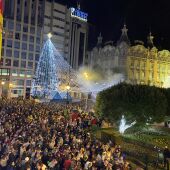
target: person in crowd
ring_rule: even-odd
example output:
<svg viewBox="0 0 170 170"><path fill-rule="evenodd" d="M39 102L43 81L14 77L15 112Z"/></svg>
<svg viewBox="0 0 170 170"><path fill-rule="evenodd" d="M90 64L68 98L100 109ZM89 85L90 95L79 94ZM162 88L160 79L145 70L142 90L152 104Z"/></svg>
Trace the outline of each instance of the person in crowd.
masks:
<svg viewBox="0 0 170 170"><path fill-rule="evenodd" d="M7 100L7 99L0 100L0 169L5 170L110 170L115 169L128 170L129 164L124 158L122 152L121 147L117 145L114 145L112 141L105 143L91 137L90 128L93 126L101 126L101 121L93 114L88 113L84 111L84 103L72 104L67 105L63 104L47 103L49 104L40 103L36 103L32 100L16 99Z"/></svg>
<svg viewBox="0 0 170 170"><path fill-rule="evenodd" d="M163 152L164 160L164 167L166 167L167 163L167 158L170 158L170 151L166 145Z"/></svg>

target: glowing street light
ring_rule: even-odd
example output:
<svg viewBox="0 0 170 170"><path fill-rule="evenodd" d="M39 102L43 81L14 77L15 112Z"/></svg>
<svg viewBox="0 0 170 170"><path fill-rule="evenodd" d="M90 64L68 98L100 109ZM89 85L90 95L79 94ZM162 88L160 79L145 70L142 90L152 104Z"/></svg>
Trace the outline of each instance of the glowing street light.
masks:
<svg viewBox="0 0 170 170"><path fill-rule="evenodd" d="M67 84L66 89L69 90L70 88L69 84L68 86Z"/></svg>
<svg viewBox="0 0 170 170"><path fill-rule="evenodd" d="M52 35L53 34L49 33L47 35L50 40L52 36Z"/></svg>
<svg viewBox="0 0 170 170"><path fill-rule="evenodd" d="M88 73L86 72L85 71L84 75L87 80L88 78Z"/></svg>
<svg viewBox="0 0 170 170"><path fill-rule="evenodd" d="M10 82L9 87L13 87L13 84L11 83Z"/></svg>
<svg viewBox="0 0 170 170"><path fill-rule="evenodd" d="M1 82L1 85L4 85L5 83L6 82Z"/></svg>

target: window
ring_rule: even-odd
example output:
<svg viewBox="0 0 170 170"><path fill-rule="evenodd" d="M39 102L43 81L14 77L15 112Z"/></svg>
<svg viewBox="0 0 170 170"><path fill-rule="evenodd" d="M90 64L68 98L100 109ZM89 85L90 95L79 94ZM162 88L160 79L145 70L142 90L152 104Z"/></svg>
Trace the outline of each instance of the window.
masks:
<svg viewBox="0 0 170 170"><path fill-rule="evenodd" d="M28 26L23 26L23 32L28 32Z"/></svg>
<svg viewBox="0 0 170 170"><path fill-rule="evenodd" d="M14 58L19 58L19 51L14 51Z"/></svg>
<svg viewBox="0 0 170 170"><path fill-rule="evenodd" d="M29 53L28 60L33 60L33 53Z"/></svg>
<svg viewBox="0 0 170 170"><path fill-rule="evenodd" d="M53 10L57 12L65 15L65 12L57 10L58 9L55 9Z"/></svg>
<svg viewBox="0 0 170 170"><path fill-rule="evenodd" d="M14 60L13 63L14 68L15 67L19 67L19 60Z"/></svg>
<svg viewBox="0 0 170 170"><path fill-rule="evenodd" d="M1 69L1 75L10 75L9 69Z"/></svg>
<svg viewBox="0 0 170 170"><path fill-rule="evenodd" d="M28 62L27 68L32 69L33 67L33 62Z"/></svg>
<svg viewBox="0 0 170 170"><path fill-rule="evenodd" d="M27 53L26 52L22 52L21 54L21 58L24 59L26 59L27 55Z"/></svg>
<svg viewBox="0 0 170 170"><path fill-rule="evenodd" d="M18 91L19 88L17 86L18 89L16 90L12 90L13 95L14 94L17 94L19 96L23 96L24 94L24 90L23 89L19 90ZM23 87L19 87L21 88Z"/></svg>
<svg viewBox="0 0 170 170"><path fill-rule="evenodd" d="M24 86L24 80L17 80L17 85L20 86Z"/></svg>
<svg viewBox="0 0 170 170"><path fill-rule="evenodd" d="M6 32L5 34L7 38L9 38L13 39L13 33L14 35L13 31L8 31L8 33Z"/></svg>
<svg viewBox="0 0 170 170"><path fill-rule="evenodd" d="M59 36L63 37L66 36L62 33L57 32L53 32L53 34Z"/></svg>
<svg viewBox="0 0 170 170"><path fill-rule="evenodd" d="M12 49L12 40L7 40L7 47L11 47Z"/></svg>
<svg viewBox="0 0 170 170"><path fill-rule="evenodd" d="M26 61L21 61L21 68L26 68Z"/></svg>
<svg viewBox="0 0 170 170"><path fill-rule="evenodd" d="M23 34L22 40L25 41L27 41L27 35L25 34Z"/></svg>
<svg viewBox="0 0 170 170"><path fill-rule="evenodd" d="M22 43L22 48L23 50L27 50L27 44L26 43Z"/></svg>
<svg viewBox="0 0 170 170"><path fill-rule="evenodd" d="M3 64L3 58L1 58L0 63L1 67Z"/></svg>
<svg viewBox="0 0 170 170"><path fill-rule="evenodd" d="M36 54L35 57L35 61L39 61L39 54Z"/></svg>
<svg viewBox="0 0 170 170"><path fill-rule="evenodd" d="M40 44L40 38L38 36L36 39L36 43L39 44Z"/></svg>
<svg viewBox="0 0 170 170"><path fill-rule="evenodd" d="M63 26L55 25L52 27L61 28L59 29L64 29L64 27Z"/></svg>
<svg viewBox="0 0 170 170"><path fill-rule="evenodd" d="M29 49L30 51L34 51L34 45L30 44L29 45Z"/></svg>
<svg viewBox="0 0 170 170"><path fill-rule="evenodd" d="M35 71L37 68L38 63L36 61L35 66Z"/></svg>
<svg viewBox="0 0 170 170"><path fill-rule="evenodd" d="M13 30L14 28L14 22L12 21L8 21L8 28L9 30Z"/></svg>
<svg viewBox="0 0 170 170"><path fill-rule="evenodd" d="M20 70L20 77L25 77L25 71L24 70Z"/></svg>
<svg viewBox="0 0 170 170"><path fill-rule="evenodd" d="M35 33L35 28L33 27L30 28L30 33L33 34Z"/></svg>
<svg viewBox="0 0 170 170"><path fill-rule="evenodd" d="M5 66L11 66L11 59L6 59L5 62Z"/></svg>
<svg viewBox="0 0 170 170"><path fill-rule="evenodd" d="M28 70L26 72L26 76L28 77L32 77L32 71Z"/></svg>
<svg viewBox="0 0 170 170"><path fill-rule="evenodd" d="M16 31L21 31L21 24L18 24L17 22L16 27Z"/></svg>
<svg viewBox="0 0 170 170"><path fill-rule="evenodd" d="M12 76L18 76L18 73L16 69L12 70ZM15 85L15 82L14 83Z"/></svg>
<svg viewBox="0 0 170 170"><path fill-rule="evenodd" d="M20 40L20 33L15 33L15 39Z"/></svg>
<svg viewBox="0 0 170 170"><path fill-rule="evenodd" d="M7 57L11 57L12 55L12 50L8 49L6 51L6 55Z"/></svg>
<svg viewBox="0 0 170 170"><path fill-rule="evenodd" d="M15 41L14 43L14 47L18 49L20 48L20 42Z"/></svg>
<svg viewBox="0 0 170 170"><path fill-rule="evenodd" d="M41 28L37 28L37 35L39 35L40 37L41 33Z"/></svg>
<svg viewBox="0 0 170 170"><path fill-rule="evenodd" d="M32 36L30 36L30 42L34 43L34 37Z"/></svg>
<svg viewBox="0 0 170 170"><path fill-rule="evenodd" d="M36 52L40 52L40 46L36 46Z"/></svg>
<svg viewBox="0 0 170 170"><path fill-rule="evenodd" d="M66 22L65 21L65 19L59 17L55 17L54 15L54 18L60 21Z"/></svg>
<svg viewBox="0 0 170 170"><path fill-rule="evenodd" d="M26 80L26 86L31 86L31 80Z"/></svg>
<svg viewBox="0 0 170 170"><path fill-rule="evenodd" d="M5 42L4 38L3 40L2 38L2 46L4 46Z"/></svg>

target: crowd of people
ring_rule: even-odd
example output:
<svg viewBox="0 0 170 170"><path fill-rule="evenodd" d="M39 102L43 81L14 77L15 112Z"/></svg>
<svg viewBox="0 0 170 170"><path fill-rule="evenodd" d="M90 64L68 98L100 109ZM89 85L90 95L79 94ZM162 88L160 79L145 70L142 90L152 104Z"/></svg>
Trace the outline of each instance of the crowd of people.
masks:
<svg viewBox="0 0 170 170"><path fill-rule="evenodd" d="M0 103L0 169L3 170L126 170L131 169L130 164L127 162L124 154L122 154L121 147L116 145L111 141L104 143L92 137L90 130L92 126L100 126L101 122L94 114L85 112L83 107L84 103L72 104L63 104L47 103L49 104L36 103L31 100L18 100L1 100Z"/></svg>

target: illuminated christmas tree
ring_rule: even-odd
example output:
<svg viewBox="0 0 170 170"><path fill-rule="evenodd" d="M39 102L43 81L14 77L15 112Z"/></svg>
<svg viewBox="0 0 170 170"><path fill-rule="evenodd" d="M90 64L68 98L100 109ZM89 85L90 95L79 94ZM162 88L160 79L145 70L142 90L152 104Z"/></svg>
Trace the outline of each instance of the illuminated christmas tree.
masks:
<svg viewBox="0 0 170 170"><path fill-rule="evenodd" d="M45 43L42 50L37 67L35 76L32 82L32 86L31 91L32 96L36 96L46 98L52 98L56 93L57 92L59 93L68 91L67 90L66 88L69 84L70 88L71 88L77 89L78 87L77 81L78 82L76 73L71 67L68 63L54 46L50 39L51 38L51 34L48 35L49 38Z"/></svg>
<svg viewBox="0 0 170 170"><path fill-rule="evenodd" d="M45 97L51 95L51 92L57 90L58 81L57 74L57 69L56 58L54 54L55 47L54 46L49 38L44 45L42 52L40 56L36 72L35 77L32 84L32 95L35 96L43 96Z"/></svg>

